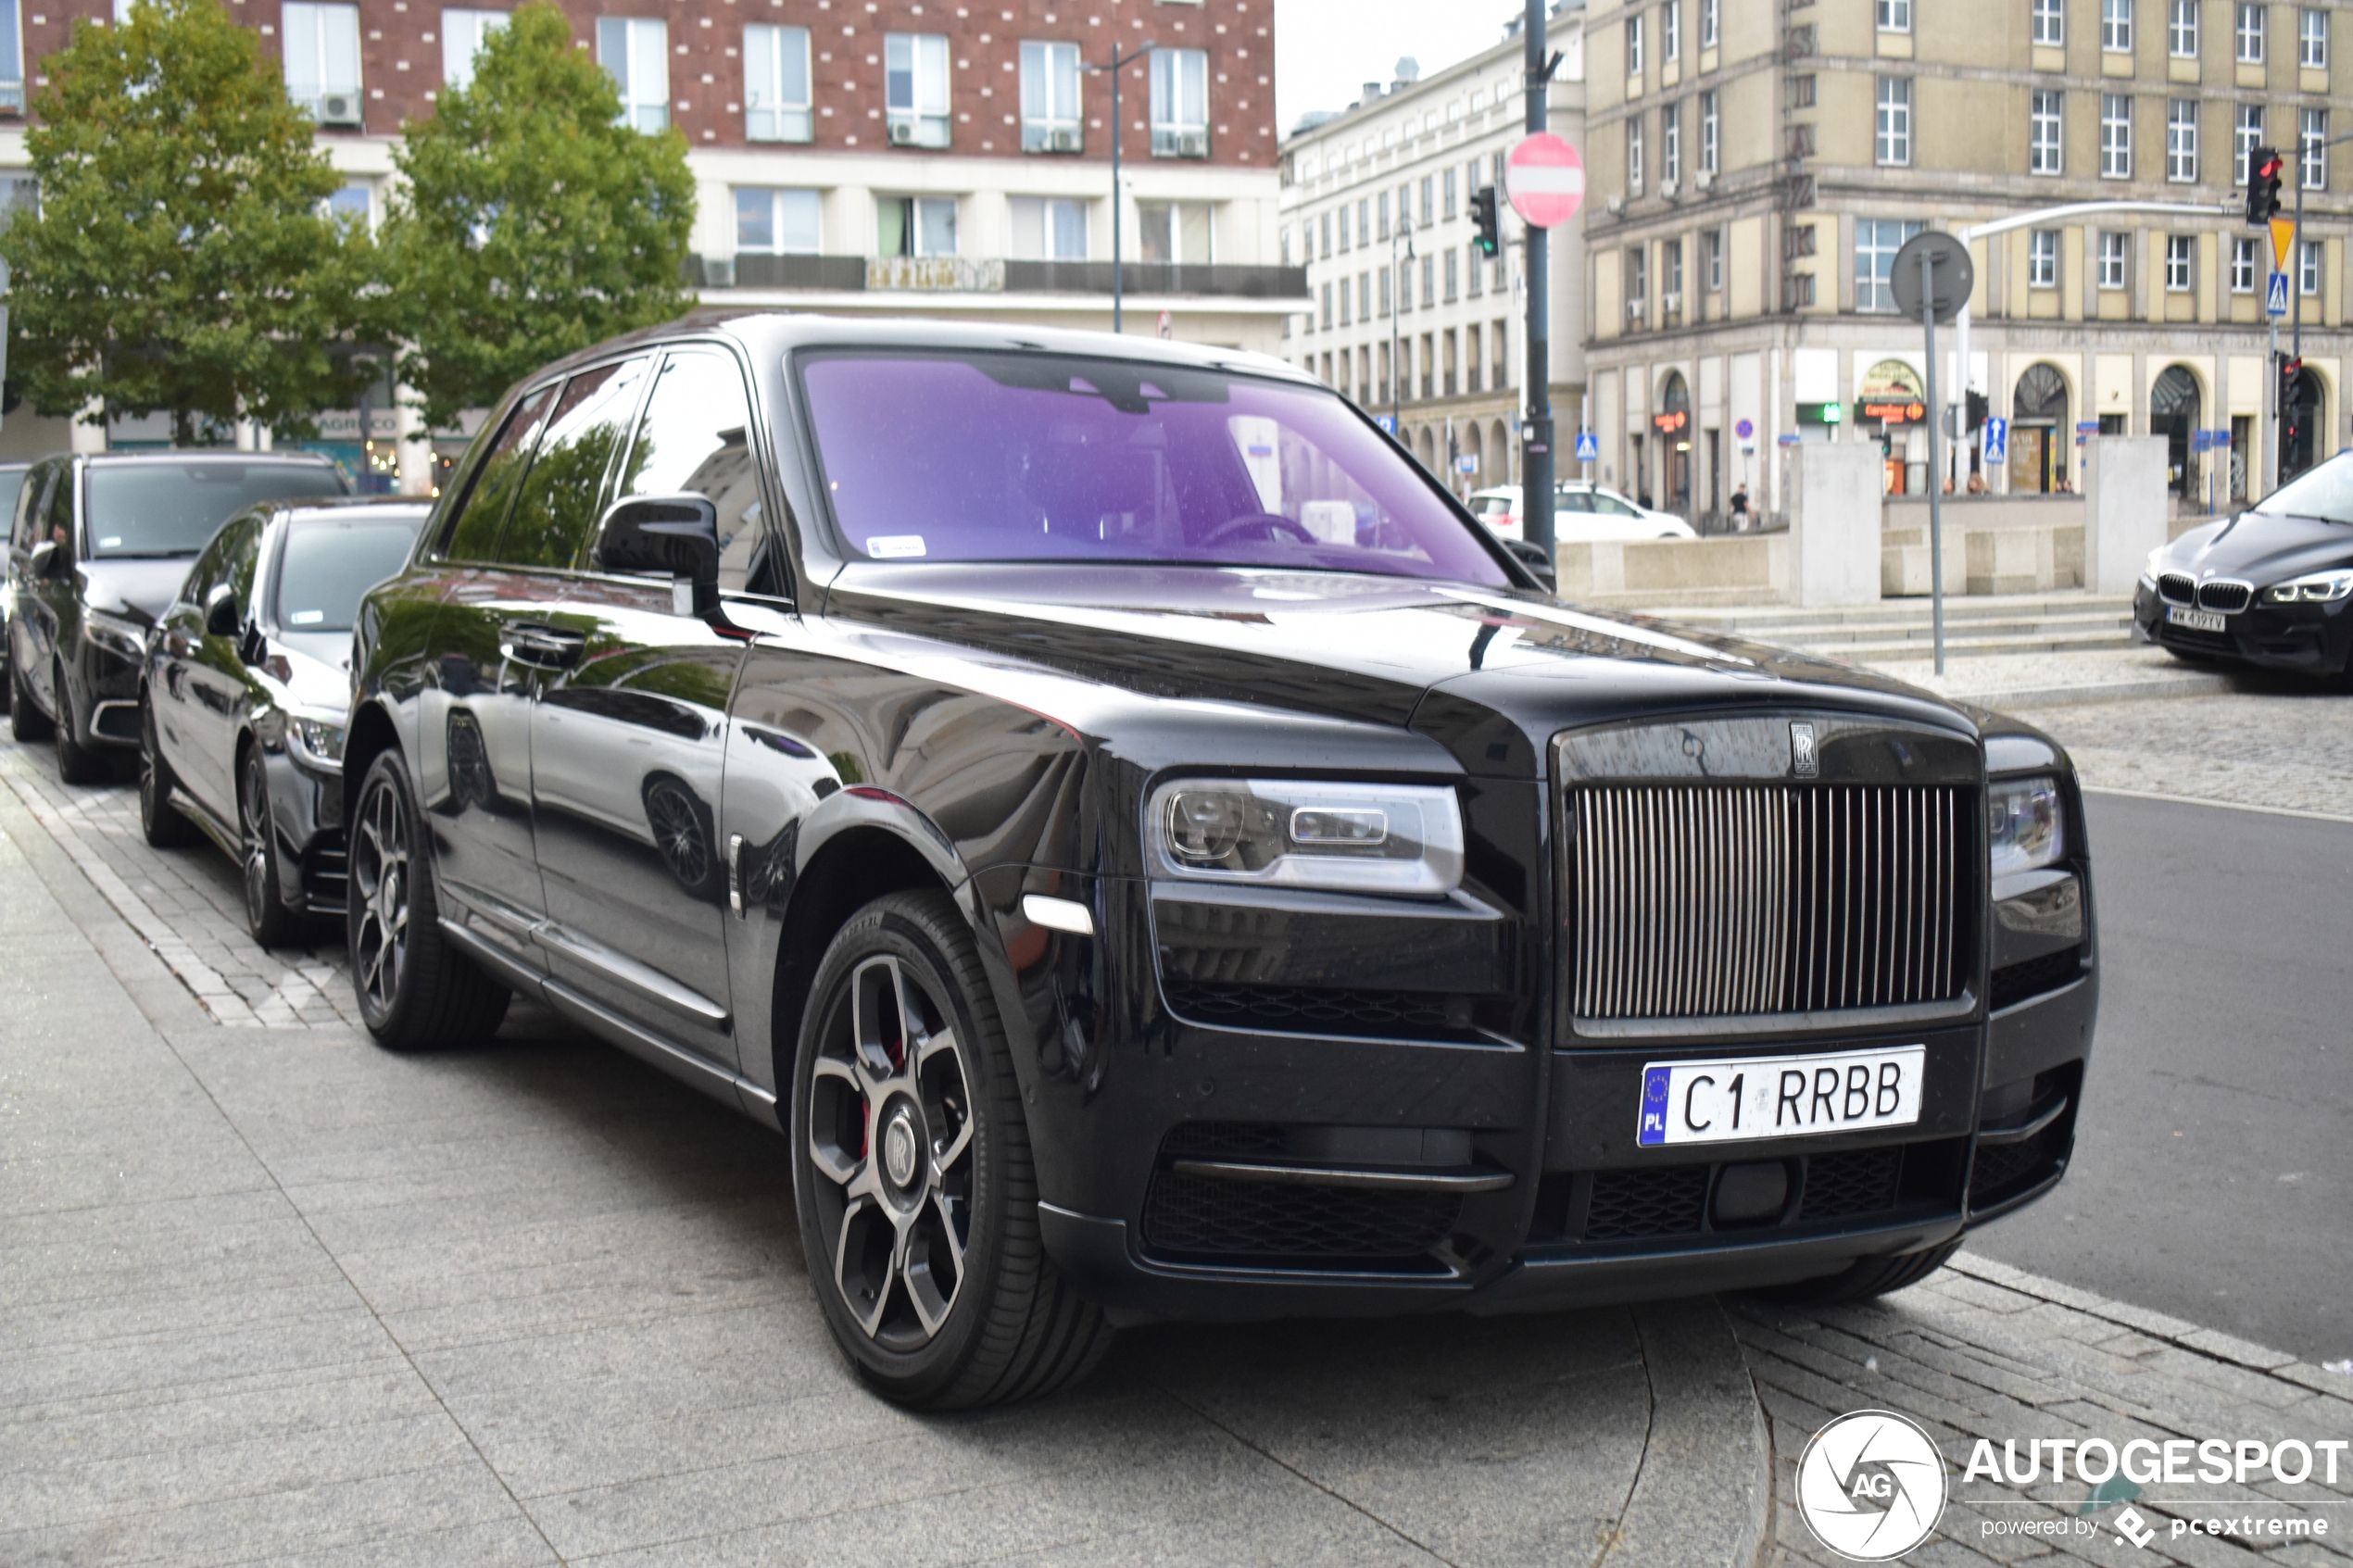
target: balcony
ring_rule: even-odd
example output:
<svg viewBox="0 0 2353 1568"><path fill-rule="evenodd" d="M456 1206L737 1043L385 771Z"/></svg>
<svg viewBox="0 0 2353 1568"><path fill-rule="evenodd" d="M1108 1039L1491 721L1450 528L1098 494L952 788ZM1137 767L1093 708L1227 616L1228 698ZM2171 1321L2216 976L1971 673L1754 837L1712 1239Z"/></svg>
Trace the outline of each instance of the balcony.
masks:
<svg viewBox="0 0 2353 1568"><path fill-rule="evenodd" d="M730 265L724 258L699 258L689 276L699 288L813 291L938 292L1110 295L1113 270L1109 262L975 259L961 257L886 257L739 253ZM1309 293L1304 267L1127 262L1121 270L1123 290L1135 295L1303 300Z"/></svg>

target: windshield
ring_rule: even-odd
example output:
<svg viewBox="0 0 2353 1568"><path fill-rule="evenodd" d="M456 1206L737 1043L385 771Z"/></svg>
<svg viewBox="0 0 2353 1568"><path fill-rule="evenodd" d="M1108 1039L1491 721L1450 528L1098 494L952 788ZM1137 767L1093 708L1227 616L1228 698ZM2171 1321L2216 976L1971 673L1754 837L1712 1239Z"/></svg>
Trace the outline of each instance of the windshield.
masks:
<svg viewBox="0 0 2353 1568"><path fill-rule="evenodd" d="M1215 371L1054 355L942 354L935 355L829 354L804 358L801 370L837 520L852 551L875 559L1126 561L1334 570L1504 584L1508 575L1408 460L1328 392Z"/></svg>
<svg viewBox="0 0 2353 1568"><path fill-rule="evenodd" d="M2264 515L2306 517L2343 523L2353 523L2353 454L2340 454L2298 476L2258 504L2252 510Z"/></svg>
<svg viewBox="0 0 2353 1568"><path fill-rule="evenodd" d="M291 632L342 632L350 630L358 602L366 590L397 573L406 562L428 509L421 508L298 520L291 525L283 544L273 608L278 625Z"/></svg>
<svg viewBox="0 0 2353 1568"><path fill-rule="evenodd" d="M91 555L98 558L192 555L202 549L229 517L258 502L346 494L339 472L318 463L163 462L93 463L86 471L87 534Z"/></svg>

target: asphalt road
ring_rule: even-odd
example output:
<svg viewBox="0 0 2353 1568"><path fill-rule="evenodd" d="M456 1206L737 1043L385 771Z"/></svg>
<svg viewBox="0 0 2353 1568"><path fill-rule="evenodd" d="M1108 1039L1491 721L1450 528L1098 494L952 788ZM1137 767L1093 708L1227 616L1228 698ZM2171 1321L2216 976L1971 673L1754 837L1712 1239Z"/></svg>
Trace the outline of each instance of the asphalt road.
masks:
<svg viewBox="0 0 2353 1568"><path fill-rule="evenodd" d="M2104 973L2100 1017L2074 1161L2068 1178L2050 1198L1972 1237L1971 1248L2006 1262L2318 1361L2353 1357L2353 823L2095 793L2089 806Z"/></svg>

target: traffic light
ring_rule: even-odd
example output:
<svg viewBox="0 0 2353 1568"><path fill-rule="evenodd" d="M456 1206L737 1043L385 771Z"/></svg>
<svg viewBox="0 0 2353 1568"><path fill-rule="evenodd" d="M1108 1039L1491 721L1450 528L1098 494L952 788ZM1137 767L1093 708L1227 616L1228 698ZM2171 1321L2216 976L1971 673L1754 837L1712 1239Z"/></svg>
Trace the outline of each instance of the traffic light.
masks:
<svg viewBox="0 0 2353 1568"><path fill-rule="evenodd" d="M1500 247L1499 216L1496 188L1490 183L1476 190L1470 194L1470 213L1474 225L1474 245L1480 256L1491 257L1498 254Z"/></svg>
<svg viewBox="0 0 2353 1568"><path fill-rule="evenodd" d="M2246 197L2245 220L2249 226L2259 227L2266 225L2280 209L2279 194L2284 165L2281 154L2275 148L2257 145L2249 150L2246 171Z"/></svg>
<svg viewBox="0 0 2353 1568"><path fill-rule="evenodd" d="M2279 358L2279 407L2291 421L2297 408L2303 370L2303 362L2300 358L2292 358L2283 353Z"/></svg>
<svg viewBox="0 0 2353 1568"><path fill-rule="evenodd" d="M1982 426L1989 411L1989 403L1985 394L1972 391L1968 393L1966 397L1967 429L1972 433Z"/></svg>

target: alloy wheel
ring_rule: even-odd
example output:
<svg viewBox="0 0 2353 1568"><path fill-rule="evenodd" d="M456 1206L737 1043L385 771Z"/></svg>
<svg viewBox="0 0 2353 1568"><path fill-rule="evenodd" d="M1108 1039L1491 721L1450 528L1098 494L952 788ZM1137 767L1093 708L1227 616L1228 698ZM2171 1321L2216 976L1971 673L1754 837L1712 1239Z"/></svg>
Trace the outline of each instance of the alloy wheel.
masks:
<svg viewBox="0 0 2353 1568"><path fill-rule="evenodd" d="M680 785L666 780L655 784L647 791L646 805L657 847L675 879L685 887L698 888L710 874L710 845L696 802Z"/></svg>
<svg viewBox="0 0 2353 1568"><path fill-rule="evenodd" d="M409 854L406 818L396 789L381 783L366 795L350 848L348 873L359 912L353 942L356 986L377 1015L388 1013L396 1000L407 951L409 894Z"/></svg>
<svg viewBox="0 0 2353 1568"><path fill-rule="evenodd" d="M240 792L243 888L249 923L258 930L271 916L273 872L269 852L270 813L266 776L258 753L249 753L241 769ZM143 759L143 777L152 772Z"/></svg>
<svg viewBox="0 0 2353 1568"><path fill-rule="evenodd" d="M974 1074L950 1014L897 957L880 954L858 965L827 1022L810 1084L809 1158L818 1181L817 1204L839 1298L864 1336L886 1348L902 1352L919 1348L939 1334L964 1284L972 1231L975 1163Z"/></svg>

